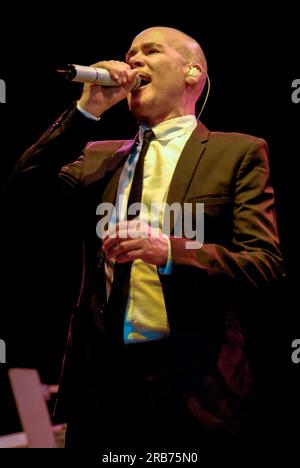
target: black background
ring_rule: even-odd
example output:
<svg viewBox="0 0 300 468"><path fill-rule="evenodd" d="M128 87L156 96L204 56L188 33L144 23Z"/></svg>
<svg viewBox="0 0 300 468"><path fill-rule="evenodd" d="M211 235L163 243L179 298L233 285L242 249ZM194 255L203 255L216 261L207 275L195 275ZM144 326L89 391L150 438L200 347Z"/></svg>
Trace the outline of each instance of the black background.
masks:
<svg viewBox="0 0 300 468"><path fill-rule="evenodd" d="M169 7L165 14L160 7L148 4L109 5L96 7L90 4L67 6L66 14L62 15L62 6L51 3L37 7L15 6L15 12L6 12L1 20L7 24L0 32L1 49L0 78L5 80L7 89L7 104L0 104L1 132L1 184L5 183L18 158L80 93L81 85L64 82L55 72L56 68L67 63L89 64L100 60L113 59L122 60L134 36L147 27L154 25L170 26L183 30L199 41L206 55L211 83L211 93L201 119L210 130L243 132L262 137L269 143L272 180L275 189L279 229L288 275L288 285L278 302L265 311L265 355L266 371L278 372L279 395L276 401L281 408L286 406L288 425L296 426L300 405L298 401L300 364L293 364L291 360L291 342L300 336L300 325L298 299L298 275L299 253L298 230L298 188L299 128L300 104L294 104L291 99L293 79L300 78L299 43L296 12L289 5L263 13L258 5L221 8L214 4L210 10L199 5L185 4ZM11 364L37 367L44 382L57 383L67 330L68 317L72 307L73 280L76 276L76 265L72 264L72 253L67 249L63 253L59 238L59 229L51 224L51 212L43 227L47 229L41 239L41 231L30 239L28 227L17 211L14 216L21 221L11 243L6 238L1 247L4 269L3 273L0 338L5 338L5 323L13 318L16 329L15 337L7 339L8 366L0 364L1 419L0 433L18 430L18 425L7 389L6 370ZM132 137L137 129L134 120L128 113L126 103L122 102L103 116L99 139L123 138Z"/></svg>

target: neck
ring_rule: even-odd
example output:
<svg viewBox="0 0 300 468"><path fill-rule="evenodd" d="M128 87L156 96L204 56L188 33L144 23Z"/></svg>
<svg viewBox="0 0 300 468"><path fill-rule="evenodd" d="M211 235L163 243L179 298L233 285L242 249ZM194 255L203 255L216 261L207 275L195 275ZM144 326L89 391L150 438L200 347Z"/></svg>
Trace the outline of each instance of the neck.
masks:
<svg viewBox="0 0 300 468"><path fill-rule="evenodd" d="M187 115L195 115L195 108L197 99L195 99L195 95L189 89L188 92L186 91L180 98L174 99L172 103L159 100L154 100L152 106L146 105L141 105L134 109L133 113L138 121L145 123L148 127L153 127L163 122L177 117L181 117ZM169 107L171 103L172 107Z"/></svg>
<svg viewBox="0 0 300 468"><path fill-rule="evenodd" d="M139 119L138 119L140 123L143 123L151 128L165 121L179 117L182 117L186 115L195 115L195 106L189 106L189 107L175 111L175 110L169 112L158 114L154 116L144 116Z"/></svg>

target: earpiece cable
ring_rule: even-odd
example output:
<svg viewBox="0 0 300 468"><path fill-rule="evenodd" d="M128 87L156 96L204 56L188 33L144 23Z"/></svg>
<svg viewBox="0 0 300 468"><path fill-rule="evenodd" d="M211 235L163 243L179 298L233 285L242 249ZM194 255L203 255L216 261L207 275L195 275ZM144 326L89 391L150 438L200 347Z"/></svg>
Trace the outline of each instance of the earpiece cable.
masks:
<svg viewBox="0 0 300 468"><path fill-rule="evenodd" d="M197 120L199 120L202 113L207 102L209 96L211 85L209 76L205 69L204 71L207 77L207 90L203 105L197 117Z"/></svg>

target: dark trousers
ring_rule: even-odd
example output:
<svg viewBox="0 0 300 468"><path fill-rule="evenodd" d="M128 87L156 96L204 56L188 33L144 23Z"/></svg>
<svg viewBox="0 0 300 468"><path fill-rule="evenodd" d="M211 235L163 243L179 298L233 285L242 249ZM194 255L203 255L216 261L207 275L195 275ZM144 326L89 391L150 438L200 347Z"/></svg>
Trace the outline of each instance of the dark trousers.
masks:
<svg viewBox="0 0 300 468"><path fill-rule="evenodd" d="M195 420L186 407L178 387L173 366L172 352L169 340L156 341L125 345L116 352L111 367L112 372L100 381L99 390L99 404L94 408L89 406L88 402L74 407L68 420L68 427L66 437L66 448L138 448L159 448L196 447L199 442L200 432Z"/></svg>

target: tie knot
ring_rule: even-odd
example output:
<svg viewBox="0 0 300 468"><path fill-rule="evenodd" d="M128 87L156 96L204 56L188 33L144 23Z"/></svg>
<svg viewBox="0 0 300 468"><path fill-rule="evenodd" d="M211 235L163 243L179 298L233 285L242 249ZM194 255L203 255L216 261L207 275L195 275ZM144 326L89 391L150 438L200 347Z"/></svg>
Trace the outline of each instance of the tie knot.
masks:
<svg viewBox="0 0 300 468"><path fill-rule="evenodd" d="M156 137L155 136L154 132L150 129L149 130L145 130L143 134L143 145L148 144L149 144L152 139Z"/></svg>

